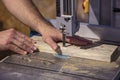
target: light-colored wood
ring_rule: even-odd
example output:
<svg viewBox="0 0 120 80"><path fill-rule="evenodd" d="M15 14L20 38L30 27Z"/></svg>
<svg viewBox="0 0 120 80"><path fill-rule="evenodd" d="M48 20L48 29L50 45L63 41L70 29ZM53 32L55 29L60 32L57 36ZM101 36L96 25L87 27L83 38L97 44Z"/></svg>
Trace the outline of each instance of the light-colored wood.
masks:
<svg viewBox="0 0 120 80"><path fill-rule="evenodd" d="M73 46L75 45L69 45L69 43L67 47L62 47L62 43L58 43L58 44L61 48L63 54L66 55L77 57L90 59L102 61L111 62L114 57L115 56L112 56L115 51L116 51L117 47L117 46L105 44L102 44L98 45L100 44L95 44L96 46L86 49L81 49L81 47ZM57 53L53 50L52 50L50 46L43 42L42 38L39 36L33 36L32 39L34 39L37 43L34 45L37 46L40 51L41 52L45 52L55 54Z"/></svg>

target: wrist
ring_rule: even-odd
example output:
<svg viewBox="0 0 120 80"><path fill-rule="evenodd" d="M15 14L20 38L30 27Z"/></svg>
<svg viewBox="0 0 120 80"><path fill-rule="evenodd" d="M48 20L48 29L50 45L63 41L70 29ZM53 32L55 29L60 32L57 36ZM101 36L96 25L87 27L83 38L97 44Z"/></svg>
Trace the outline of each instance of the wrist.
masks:
<svg viewBox="0 0 120 80"><path fill-rule="evenodd" d="M47 32L51 32L51 30L55 29L51 24L47 22L44 22L42 23L37 26L39 28L37 29L38 31L41 35L47 34Z"/></svg>

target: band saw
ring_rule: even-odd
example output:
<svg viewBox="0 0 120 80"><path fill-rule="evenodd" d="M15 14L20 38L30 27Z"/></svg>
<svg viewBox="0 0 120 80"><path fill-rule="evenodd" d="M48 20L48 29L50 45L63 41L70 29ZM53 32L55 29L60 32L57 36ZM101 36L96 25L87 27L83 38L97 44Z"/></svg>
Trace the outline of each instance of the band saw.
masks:
<svg viewBox="0 0 120 80"><path fill-rule="evenodd" d="M120 32L120 26L118 21L120 17L120 13L119 15L120 9L120 5L119 7L120 1L118 0L89 0L87 8L86 2L82 4L83 10L82 12L87 16L87 20L81 19L81 21L77 21L77 0L56 0L56 19L54 20L49 20L56 28L60 29L63 35L63 42L59 44L63 52L61 56L67 55L67 58L62 58L54 56L53 54L57 54L57 53L53 51L44 43L39 40L41 40L40 36L33 36L32 38L36 40L38 42L34 45L41 49L31 54L23 55L13 54L2 59L0 63L0 80L28 80L26 79L33 80L85 80L119 80L120 76L120 59L119 54L120 36L119 38ZM67 36L75 36L73 35L77 35L86 39L92 40L93 44L88 46L76 47L65 42L66 35ZM88 1L88 0L84 0L84 1ZM46 48L43 46L47 46ZM104 55L104 58L100 58L103 57ZM41 46L38 45L40 44Z"/></svg>

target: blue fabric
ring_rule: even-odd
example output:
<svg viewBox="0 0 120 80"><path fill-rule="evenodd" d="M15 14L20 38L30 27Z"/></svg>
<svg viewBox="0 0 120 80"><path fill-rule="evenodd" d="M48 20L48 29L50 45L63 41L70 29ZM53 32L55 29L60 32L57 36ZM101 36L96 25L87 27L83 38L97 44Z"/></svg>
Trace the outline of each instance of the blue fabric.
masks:
<svg viewBox="0 0 120 80"><path fill-rule="evenodd" d="M34 36L35 35L41 35L37 32L32 30L30 32L30 37Z"/></svg>

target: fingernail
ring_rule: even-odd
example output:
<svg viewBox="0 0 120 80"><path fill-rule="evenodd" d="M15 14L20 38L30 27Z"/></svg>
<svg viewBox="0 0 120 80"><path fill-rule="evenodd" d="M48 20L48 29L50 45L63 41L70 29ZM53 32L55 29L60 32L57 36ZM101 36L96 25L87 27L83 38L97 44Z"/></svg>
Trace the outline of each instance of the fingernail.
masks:
<svg viewBox="0 0 120 80"><path fill-rule="evenodd" d="M23 54L26 55L27 53L25 50Z"/></svg>
<svg viewBox="0 0 120 80"><path fill-rule="evenodd" d="M33 40L32 41L33 44L37 42Z"/></svg>
<svg viewBox="0 0 120 80"><path fill-rule="evenodd" d="M33 49L36 50L38 49L34 46Z"/></svg>
<svg viewBox="0 0 120 80"><path fill-rule="evenodd" d="M62 55L62 51L59 45L56 50L54 51L56 51L58 55Z"/></svg>
<svg viewBox="0 0 120 80"><path fill-rule="evenodd" d="M57 50L59 47L60 46L55 46L54 45L53 50Z"/></svg>
<svg viewBox="0 0 120 80"><path fill-rule="evenodd" d="M33 53L33 50L31 50L30 53Z"/></svg>

